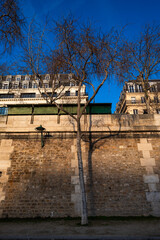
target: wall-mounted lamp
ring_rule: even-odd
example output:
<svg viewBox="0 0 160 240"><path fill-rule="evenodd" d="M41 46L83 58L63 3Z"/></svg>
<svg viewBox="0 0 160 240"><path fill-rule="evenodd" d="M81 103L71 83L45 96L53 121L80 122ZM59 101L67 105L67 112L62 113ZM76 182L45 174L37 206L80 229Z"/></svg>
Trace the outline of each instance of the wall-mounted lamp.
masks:
<svg viewBox="0 0 160 240"><path fill-rule="evenodd" d="M42 125L40 125L40 126L35 128L37 131L41 132L41 146L43 149L44 145L43 132L43 131L46 129L42 127Z"/></svg>

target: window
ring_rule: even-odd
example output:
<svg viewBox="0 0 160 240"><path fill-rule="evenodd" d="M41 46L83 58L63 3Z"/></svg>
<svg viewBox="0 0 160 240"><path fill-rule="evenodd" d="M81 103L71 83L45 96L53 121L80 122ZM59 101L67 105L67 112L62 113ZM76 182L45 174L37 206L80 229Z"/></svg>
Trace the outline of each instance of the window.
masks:
<svg viewBox="0 0 160 240"><path fill-rule="evenodd" d="M143 92L143 90L142 85L138 85L138 88L139 92Z"/></svg>
<svg viewBox="0 0 160 240"><path fill-rule="evenodd" d="M159 100L157 96L154 97L154 102L157 103L159 103Z"/></svg>
<svg viewBox="0 0 160 240"><path fill-rule="evenodd" d="M160 109L157 109L157 114L160 114Z"/></svg>
<svg viewBox="0 0 160 240"><path fill-rule="evenodd" d="M134 92L134 88L133 85L130 85L129 88L129 92Z"/></svg>
<svg viewBox="0 0 160 240"><path fill-rule="evenodd" d="M52 94L51 92L48 93L42 93L42 97L46 97L46 98L53 95Z"/></svg>
<svg viewBox="0 0 160 240"><path fill-rule="evenodd" d="M35 98L36 94L35 96L35 93L22 93L20 96L20 98Z"/></svg>
<svg viewBox="0 0 160 240"><path fill-rule="evenodd" d="M141 97L141 103L145 103L145 97Z"/></svg>
<svg viewBox="0 0 160 240"><path fill-rule="evenodd" d="M143 114L147 114L148 113L146 109L144 109L143 112Z"/></svg>
<svg viewBox="0 0 160 240"><path fill-rule="evenodd" d="M138 109L133 109L133 114L138 114Z"/></svg>
<svg viewBox="0 0 160 240"><path fill-rule="evenodd" d="M4 84L3 87L3 89L8 89L9 87L9 85L8 84Z"/></svg>
<svg viewBox="0 0 160 240"><path fill-rule="evenodd" d="M153 86L150 88L150 92L155 92L155 86Z"/></svg>
<svg viewBox="0 0 160 240"><path fill-rule="evenodd" d="M38 88L38 86L35 82L33 85L33 88Z"/></svg>
<svg viewBox="0 0 160 240"><path fill-rule="evenodd" d="M48 84L46 82L44 85L45 88L48 88Z"/></svg>
<svg viewBox="0 0 160 240"><path fill-rule="evenodd" d="M57 97L57 93L55 92L56 93L49 92L46 94L47 93L42 93L42 96L45 97L50 97L48 96L52 97L50 96Z"/></svg>
<svg viewBox="0 0 160 240"><path fill-rule="evenodd" d="M8 108L6 107L0 107L0 115L7 115L8 113ZM0 171L0 173L1 173L1 172Z"/></svg>
<svg viewBox="0 0 160 240"><path fill-rule="evenodd" d="M136 98L135 97L131 97L131 102L132 104L136 103Z"/></svg>
<svg viewBox="0 0 160 240"><path fill-rule="evenodd" d="M18 85L16 83L14 86L13 84L13 89L17 89L18 87Z"/></svg>
<svg viewBox="0 0 160 240"><path fill-rule="evenodd" d="M7 81L11 81L11 77L9 77L5 80Z"/></svg>
<svg viewBox="0 0 160 240"><path fill-rule="evenodd" d="M0 94L0 98L14 98L14 94Z"/></svg>
<svg viewBox="0 0 160 240"><path fill-rule="evenodd" d="M20 81L20 77L18 77L17 76L16 81Z"/></svg>
<svg viewBox="0 0 160 240"><path fill-rule="evenodd" d="M72 82L70 82L70 86L74 86L74 83Z"/></svg>
<svg viewBox="0 0 160 240"><path fill-rule="evenodd" d="M23 84L23 88L26 89L27 89L27 84Z"/></svg>
<svg viewBox="0 0 160 240"><path fill-rule="evenodd" d="M78 96L78 91L76 91L76 96Z"/></svg>
<svg viewBox="0 0 160 240"><path fill-rule="evenodd" d="M70 91L66 91L65 94L65 96L70 96Z"/></svg>

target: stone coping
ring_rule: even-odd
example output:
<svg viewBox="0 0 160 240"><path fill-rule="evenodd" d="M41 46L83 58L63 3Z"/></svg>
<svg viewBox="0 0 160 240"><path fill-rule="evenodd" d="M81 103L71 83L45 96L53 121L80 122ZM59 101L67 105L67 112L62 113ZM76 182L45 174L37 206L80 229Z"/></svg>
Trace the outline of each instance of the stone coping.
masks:
<svg viewBox="0 0 160 240"><path fill-rule="evenodd" d="M82 131L82 140L87 141L89 141L89 139L91 136L94 140L94 138L99 138L103 139L108 138L151 138L149 137L156 138L160 138L160 130L146 131L133 131L129 130L131 131L111 131L113 132L105 131ZM39 139L41 138L41 134L33 131L15 132L5 132L1 131L0 134L0 139L13 139L11 138L18 139ZM44 130L43 135L45 139L56 138L76 138L76 131L45 131Z"/></svg>

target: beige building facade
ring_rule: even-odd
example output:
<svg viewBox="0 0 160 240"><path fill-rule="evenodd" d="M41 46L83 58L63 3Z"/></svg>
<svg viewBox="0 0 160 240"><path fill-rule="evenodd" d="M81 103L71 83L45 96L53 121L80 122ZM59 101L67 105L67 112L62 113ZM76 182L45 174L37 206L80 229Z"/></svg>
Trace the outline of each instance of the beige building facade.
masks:
<svg viewBox="0 0 160 240"><path fill-rule="evenodd" d="M125 84L122 91L120 95L119 101L116 106L116 113L120 113L120 114L124 113L129 114L143 114L147 113L146 106L145 94L142 86L141 83L129 81L130 82L125 82ZM150 101L150 110L152 114L156 114L156 113L160 114L160 80L150 80L149 83L149 89L148 93Z"/></svg>
<svg viewBox="0 0 160 240"><path fill-rule="evenodd" d="M58 74L56 79L54 81L51 75L45 74L39 79L31 75L16 75L14 76L10 75L4 76L0 76L0 106L7 105L11 105L35 104L33 105L40 104L47 104L47 99L52 96L53 101L55 100L57 103L70 104L70 103L75 104L77 103L78 87L76 82L73 77L73 74ZM85 85L83 85L81 89L81 103L85 103L87 98Z"/></svg>

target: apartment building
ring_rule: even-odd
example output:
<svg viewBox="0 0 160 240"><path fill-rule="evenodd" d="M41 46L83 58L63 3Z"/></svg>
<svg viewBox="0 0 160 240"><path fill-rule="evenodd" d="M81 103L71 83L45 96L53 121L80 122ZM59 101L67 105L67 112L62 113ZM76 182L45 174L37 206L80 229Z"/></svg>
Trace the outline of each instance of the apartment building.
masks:
<svg viewBox="0 0 160 240"><path fill-rule="evenodd" d="M119 101L116 106L116 112L114 113L138 114L145 114L147 113L146 102L144 91L144 90L141 83L140 82L128 81L127 83L126 81L120 96ZM150 80L149 83L148 93L149 97L150 113L156 113L160 114L160 80Z"/></svg>
<svg viewBox="0 0 160 240"><path fill-rule="evenodd" d="M59 105L60 103L67 104L77 104L78 86L74 78L73 74L58 74L53 82L53 76L46 74L47 75L42 75L38 78L32 75L14 75L0 76L0 106L17 105L29 104L30 105L35 104L33 105L40 104L48 104L47 99L51 98L56 100ZM86 88L84 84L81 89L81 104L85 103L88 97L86 93Z"/></svg>

